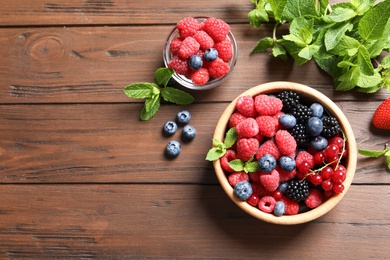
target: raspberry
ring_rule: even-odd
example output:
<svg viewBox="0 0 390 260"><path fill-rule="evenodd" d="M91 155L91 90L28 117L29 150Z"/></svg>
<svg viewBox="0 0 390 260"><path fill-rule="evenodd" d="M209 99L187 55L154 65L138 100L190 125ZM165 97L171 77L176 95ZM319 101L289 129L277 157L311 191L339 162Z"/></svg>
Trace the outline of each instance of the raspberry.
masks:
<svg viewBox="0 0 390 260"><path fill-rule="evenodd" d="M236 112L232 114L229 119L229 128L233 128L234 127L247 118L247 117L240 113L240 112Z"/></svg>
<svg viewBox="0 0 390 260"><path fill-rule="evenodd" d="M214 40L204 31L197 31L193 37L200 45L200 49L202 50L206 50L213 47L214 45Z"/></svg>
<svg viewBox="0 0 390 260"><path fill-rule="evenodd" d="M198 20L192 17L187 17L189 18L185 18L178 22L177 26L176 26L179 31L181 38L184 39L190 36L192 36L198 31L201 26L201 25Z"/></svg>
<svg viewBox="0 0 390 260"><path fill-rule="evenodd" d="M253 193L259 196L259 197L263 197L266 196L271 195L271 192L268 191L261 183L262 182L251 182L253 191Z"/></svg>
<svg viewBox="0 0 390 260"><path fill-rule="evenodd" d="M200 47L200 44L192 37L188 37L183 40L183 41L178 52L178 54L182 59L186 59L193 55L197 53Z"/></svg>
<svg viewBox="0 0 390 260"><path fill-rule="evenodd" d="M276 122L274 122L278 120L270 116L260 116L256 118L256 121L259 127L259 133L263 135L264 136L271 138L275 135L277 129L276 127L277 123Z"/></svg>
<svg viewBox="0 0 390 260"><path fill-rule="evenodd" d="M221 78L226 75L227 75L230 70L230 66L220 58L218 56L218 58L209 64L208 67L210 76L214 78Z"/></svg>
<svg viewBox="0 0 390 260"><path fill-rule="evenodd" d="M298 213L299 211L299 203L292 200L285 196L280 200L285 203L285 213L283 214L290 215L294 215Z"/></svg>
<svg viewBox="0 0 390 260"><path fill-rule="evenodd" d="M237 155L235 151L231 149L228 149L224 155L220 158L220 162L222 169L226 171L227 172L234 172L234 170L230 167L228 163L233 160L237 159Z"/></svg>
<svg viewBox="0 0 390 260"><path fill-rule="evenodd" d="M283 105L281 100L277 98L269 96L264 94L260 94L255 97L255 108L259 114L259 115L264 116L273 116L275 115L282 110Z"/></svg>
<svg viewBox="0 0 390 260"><path fill-rule="evenodd" d="M275 191L278 188L280 179L279 174L276 170L273 170L269 173L268 173L260 175L260 181L267 191L271 192Z"/></svg>
<svg viewBox="0 0 390 260"><path fill-rule="evenodd" d="M261 198L258 204L258 208L262 211L268 213L274 212L273 211L275 207L276 201L272 196L265 196Z"/></svg>
<svg viewBox="0 0 390 260"><path fill-rule="evenodd" d="M184 75L188 75L190 73L190 69L187 61L182 59L177 56L174 56L170 62L169 61L168 67L174 69L176 73Z"/></svg>
<svg viewBox="0 0 390 260"><path fill-rule="evenodd" d="M228 176L228 181L230 185L234 187L238 183L242 181L249 181L249 175L244 172L234 172Z"/></svg>
<svg viewBox="0 0 390 260"><path fill-rule="evenodd" d="M236 103L236 107L239 112L243 115L247 117L256 117L257 115L257 113L254 106L254 100L251 95L250 97L249 95L247 96L242 96L237 99Z"/></svg>
<svg viewBox="0 0 390 260"><path fill-rule="evenodd" d="M196 70L191 73L191 80L192 80L194 84L199 86L203 85L207 83L209 79L209 73L207 69L205 68L201 68L197 70Z"/></svg>
<svg viewBox="0 0 390 260"><path fill-rule="evenodd" d="M237 158L242 160L244 161L248 161L251 157L255 155L259 147L259 141L255 138L242 138L237 141Z"/></svg>
<svg viewBox="0 0 390 260"><path fill-rule="evenodd" d="M294 178L296 175L297 174L296 169L293 170L289 172L286 171L281 168L280 165L277 165L276 169L279 173L280 182L285 182Z"/></svg>
<svg viewBox="0 0 390 260"><path fill-rule="evenodd" d="M277 146L279 150L282 155L290 155L295 153L297 146L297 144L293 136L286 130L278 130L275 135L275 141Z"/></svg>
<svg viewBox="0 0 390 260"><path fill-rule="evenodd" d="M309 170L314 167L315 164L314 159L312 155L306 151L303 150L299 152L296 158L296 164L297 168L300 173L304 174L308 173Z"/></svg>
<svg viewBox="0 0 390 260"><path fill-rule="evenodd" d="M214 47L218 52L218 57L220 57L223 61L228 62L229 62L232 57L232 44L230 40L226 38L224 40L215 44Z"/></svg>
<svg viewBox="0 0 390 260"><path fill-rule="evenodd" d="M208 18L204 23L204 31L205 31L213 38L215 42L219 42L225 39L226 35L228 34L230 30L230 26L225 22L222 20L215 18Z"/></svg>
<svg viewBox="0 0 390 260"><path fill-rule="evenodd" d="M171 41L170 46L170 50L173 56L177 55L181 45L182 41L179 37L175 38Z"/></svg>
<svg viewBox="0 0 390 260"><path fill-rule="evenodd" d="M260 177L263 173L259 171L255 171L257 172L251 172L249 173L249 177L252 182L260 182Z"/></svg>
<svg viewBox="0 0 390 260"><path fill-rule="evenodd" d="M239 137L248 138L256 136L259 132L259 128L255 119L253 118L248 118L240 122L236 127L236 131Z"/></svg>
<svg viewBox="0 0 390 260"><path fill-rule="evenodd" d="M263 156L266 154L270 154L271 155L277 160L281 157L280 153L274 141L275 140L270 139L261 144L257 152L256 153L256 159L258 160Z"/></svg>
<svg viewBox="0 0 390 260"><path fill-rule="evenodd" d="M323 200L324 202L324 197L320 191L316 189L310 189L309 194L309 196L305 199L305 203L308 207L312 209L317 207L322 204Z"/></svg>

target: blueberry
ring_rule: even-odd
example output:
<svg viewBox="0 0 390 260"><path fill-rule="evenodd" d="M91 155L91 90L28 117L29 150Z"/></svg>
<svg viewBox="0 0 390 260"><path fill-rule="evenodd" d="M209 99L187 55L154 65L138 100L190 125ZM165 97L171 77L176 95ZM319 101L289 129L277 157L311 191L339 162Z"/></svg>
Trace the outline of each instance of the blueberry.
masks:
<svg viewBox="0 0 390 260"><path fill-rule="evenodd" d="M284 203L283 201L279 201L277 202L276 203L274 209L274 214L277 216L282 216L285 212L285 208L286 208Z"/></svg>
<svg viewBox="0 0 390 260"><path fill-rule="evenodd" d="M177 123L178 123L182 125L186 124L190 121L191 117L191 114L186 110L182 110L177 113L176 119Z"/></svg>
<svg viewBox="0 0 390 260"><path fill-rule="evenodd" d="M251 184L247 181L246 180L239 182L235 185L234 189L234 193L238 199L242 200L246 200L247 199L251 196L253 191L252 188Z"/></svg>
<svg viewBox="0 0 390 260"><path fill-rule="evenodd" d="M269 154L265 154L258 160L259 170L263 172L270 172L275 169L277 163L275 158L271 155Z"/></svg>
<svg viewBox="0 0 390 260"><path fill-rule="evenodd" d="M287 189L289 184L287 183L289 182L284 182L280 183L277 189L281 191L283 193L285 193Z"/></svg>
<svg viewBox="0 0 390 260"><path fill-rule="evenodd" d="M172 140L173 141L169 141L166 147L165 151L167 156L172 158L178 156L180 154L181 150L181 145L178 141Z"/></svg>
<svg viewBox="0 0 390 260"><path fill-rule="evenodd" d="M189 65L189 67L193 70L199 70L203 65L203 61L201 57L197 55L193 55L191 56L190 57L188 61Z"/></svg>
<svg viewBox="0 0 390 260"><path fill-rule="evenodd" d="M289 114L284 114L279 117L279 122L282 127L286 129L290 129L292 128L296 125L297 121L295 117L293 115Z"/></svg>
<svg viewBox="0 0 390 260"><path fill-rule="evenodd" d="M294 170L296 166L296 163L294 159L288 156L282 156L279 160L279 164L282 169L287 172L290 172Z"/></svg>
<svg viewBox="0 0 390 260"><path fill-rule="evenodd" d="M317 117L310 117L307 123L307 129L310 134L310 135L314 136L318 136L322 132L323 128L323 123L321 119Z"/></svg>
<svg viewBox="0 0 390 260"><path fill-rule="evenodd" d="M214 48L210 48L206 50L204 54L204 59L209 62L215 61L218 56L218 51Z"/></svg>
<svg viewBox="0 0 390 260"><path fill-rule="evenodd" d="M326 138L322 136L318 136L316 137L310 141L310 145L314 150L319 151L323 150L328 146L328 142Z"/></svg>
<svg viewBox="0 0 390 260"><path fill-rule="evenodd" d="M190 141L195 138L196 134L196 130L193 126L187 125L183 127L182 134L182 140L186 142Z"/></svg>
<svg viewBox="0 0 390 260"><path fill-rule="evenodd" d="M323 106L321 104L317 103L312 103L312 106L311 104L310 108L312 112L312 116L320 118L322 117L324 110Z"/></svg>
<svg viewBox="0 0 390 260"><path fill-rule="evenodd" d="M167 121L164 125L163 127L163 131L164 135L172 135L176 132L178 128L177 124L173 121Z"/></svg>

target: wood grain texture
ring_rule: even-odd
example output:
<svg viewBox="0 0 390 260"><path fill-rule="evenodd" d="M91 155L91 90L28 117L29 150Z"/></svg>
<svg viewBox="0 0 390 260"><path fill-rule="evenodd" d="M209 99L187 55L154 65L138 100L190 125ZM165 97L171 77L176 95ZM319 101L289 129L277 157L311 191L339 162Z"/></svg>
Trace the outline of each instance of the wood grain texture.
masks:
<svg viewBox="0 0 390 260"><path fill-rule="evenodd" d="M229 200L220 187L215 185L108 185L0 185L0 209L0 258L57 259L61 258L92 259L136 259L161 258L248 259L270 258L309 259L314 257L318 259L385 259L388 255L388 235L390 231L389 211L390 195L386 186L352 186L342 202L329 213L317 220L307 224L292 226L279 226L265 223L248 216ZM374 199L377 203L371 203Z"/></svg>
<svg viewBox="0 0 390 260"><path fill-rule="evenodd" d="M181 106L163 104L157 115L148 122L139 122L139 115L143 104L124 104L12 105L0 105L0 148L1 172L0 181L4 183L19 183L30 182L34 183L73 182L120 182L143 183L147 182L192 183L216 182L212 165L204 159L210 147L215 125L228 103L210 103ZM383 147L385 143L390 141L389 136L374 130L369 130L371 115L380 102L365 102L363 111L361 102L339 102L340 106L349 120L354 131L359 149L378 149ZM169 140L180 140L181 127L173 137L165 137L162 133L162 125L168 120L174 120L175 114L183 108L190 110L192 115L191 123L197 130L197 137L190 143L183 143L183 150L179 157L173 160L168 160L164 156L165 146ZM386 171L383 159L365 159L360 157L355 178L355 183L377 183L390 184L390 175Z"/></svg>

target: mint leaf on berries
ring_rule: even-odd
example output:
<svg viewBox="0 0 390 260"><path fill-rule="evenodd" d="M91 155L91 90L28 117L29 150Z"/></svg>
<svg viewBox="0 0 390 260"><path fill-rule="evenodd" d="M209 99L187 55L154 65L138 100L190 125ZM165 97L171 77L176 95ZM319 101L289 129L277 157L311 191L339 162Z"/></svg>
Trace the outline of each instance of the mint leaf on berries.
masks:
<svg viewBox="0 0 390 260"><path fill-rule="evenodd" d="M235 128L230 128L226 134L225 135L225 139L223 143L222 141L217 139L213 139L213 148L211 148L208 152L206 156L206 160L210 161L214 161L220 158L224 155L225 155L227 149L231 148L235 142L237 140L238 136L235 130Z"/></svg>
<svg viewBox="0 0 390 260"><path fill-rule="evenodd" d="M173 74L174 74L174 70L170 68L158 68L155 73L155 83L142 82L129 85L124 88L124 92L129 98L145 99L144 106L140 114L140 119L144 121L148 120L154 116L160 108L160 104L162 99L166 101L180 105L186 105L190 104L194 101L194 97L188 93L178 89L168 86L169 81Z"/></svg>

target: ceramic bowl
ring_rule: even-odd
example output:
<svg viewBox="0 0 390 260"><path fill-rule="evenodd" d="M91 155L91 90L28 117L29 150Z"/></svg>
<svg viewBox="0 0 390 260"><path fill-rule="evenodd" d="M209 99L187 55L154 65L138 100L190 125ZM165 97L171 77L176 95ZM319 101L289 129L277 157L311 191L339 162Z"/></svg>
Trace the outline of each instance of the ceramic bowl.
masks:
<svg viewBox="0 0 390 260"><path fill-rule="evenodd" d="M276 224L287 225L300 224L314 220L322 216L334 208L342 199L347 192L352 182L355 173L357 160L357 149L354 134L350 125L346 117L338 106L330 99L320 92L305 85L289 82L272 82L259 85L248 90L241 94L229 104L221 116L216 126L213 138L223 140L227 129L230 115L235 111L235 105L239 96L249 95L254 96L260 94L265 94L276 93L285 90L292 90L296 92L301 96L301 100L308 100L312 102L317 102L321 103L329 114L337 118L344 134L346 138L346 146L348 150L347 157L344 165L347 169L346 178L344 182L344 188L343 192L332 196L316 208L294 215L287 215L277 216L271 213L264 213L257 208L252 206L245 201L238 199L234 194L233 188L229 183L226 174L222 168L219 159L213 162L214 169L221 186L231 200L238 206L247 213L252 216L263 221Z"/></svg>
<svg viewBox="0 0 390 260"><path fill-rule="evenodd" d="M228 63L230 67L229 73L221 78L212 78L205 84L201 86L193 84L192 80L183 75L175 73L172 78L180 85L186 88L193 90L207 90L215 88L219 86L229 78L233 71L237 61L238 55L238 48L236 40L232 32L230 30L227 36L227 38L231 41L232 45L232 57ZM175 26L168 35L163 51L163 58L165 66L168 67L169 62L173 58L172 54L170 50L170 44L173 39L179 36L179 31ZM208 17L194 17L201 23L205 21Z"/></svg>

